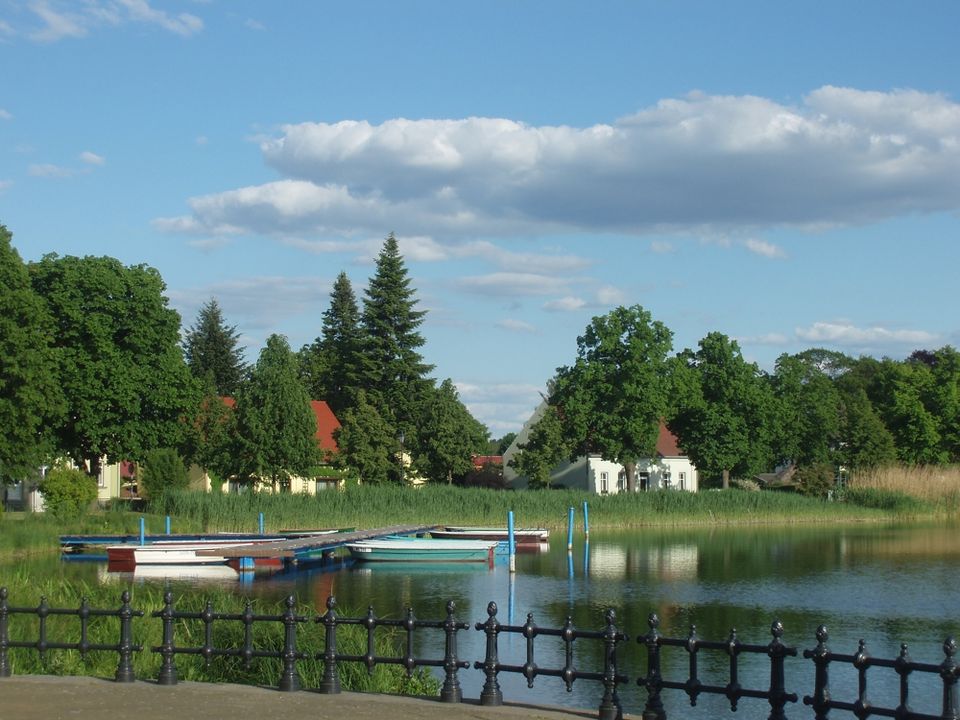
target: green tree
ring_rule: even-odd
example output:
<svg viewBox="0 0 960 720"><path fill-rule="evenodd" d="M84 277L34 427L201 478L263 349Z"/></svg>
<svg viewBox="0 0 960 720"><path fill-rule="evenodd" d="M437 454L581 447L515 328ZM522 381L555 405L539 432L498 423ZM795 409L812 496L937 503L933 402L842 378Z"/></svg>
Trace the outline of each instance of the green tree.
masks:
<svg viewBox="0 0 960 720"><path fill-rule="evenodd" d="M308 477L321 457L316 440L316 419L311 407L309 396L299 377L296 357L283 336L274 334L268 338L266 344L250 374L249 381L241 387L236 399L237 452L235 475L241 480L267 482L275 489L288 490L292 476Z"/></svg>
<svg viewBox="0 0 960 720"><path fill-rule="evenodd" d="M453 483L454 476L461 476L473 470L472 456L483 452L488 440L487 429L474 418L460 400L455 385L447 378L432 394L432 399L426 408L421 426L421 442L418 469L430 479L443 479L449 484Z"/></svg>
<svg viewBox="0 0 960 720"><path fill-rule="evenodd" d="M173 490L184 489L189 485L189 478L187 469L178 452L172 448L158 448L146 452L142 460L140 481L142 485L142 494L149 498L158 498L166 492Z"/></svg>
<svg viewBox="0 0 960 720"><path fill-rule="evenodd" d="M526 441L518 445L519 452L508 462L508 466L516 471L519 476L525 478L530 489L545 488L549 486L553 469L566 457L570 454L569 445L565 438L559 412L556 407L545 403L540 417L531 428Z"/></svg>
<svg viewBox="0 0 960 720"><path fill-rule="evenodd" d="M862 387L852 387L843 393L840 436L838 452L839 463L849 469L865 468L882 466L892 463L896 460L896 450L893 437L878 415Z"/></svg>
<svg viewBox="0 0 960 720"><path fill-rule="evenodd" d="M338 415L351 404L363 373L363 339L357 302L348 276L341 271L336 280L331 293L330 305L323 315L322 334L311 344L300 351L301 370L312 398L325 400L334 412Z"/></svg>
<svg viewBox="0 0 960 720"><path fill-rule="evenodd" d="M102 455L112 462L143 455L149 449L181 444L186 429L184 419L193 415L201 394L185 363L179 346L180 316L167 306L164 281L156 270L145 265L125 267L118 260L107 257L60 257L51 253L29 267L33 288L43 299L54 324L53 339L67 411L55 428L58 448L96 476Z"/></svg>
<svg viewBox="0 0 960 720"><path fill-rule="evenodd" d="M779 356L771 382L777 401L774 430L776 434L775 449L778 461L793 462L800 466L809 466L835 463L834 453L839 440L841 420L841 397L836 385L817 362L812 362L809 355L784 355Z"/></svg>
<svg viewBox="0 0 960 720"><path fill-rule="evenodd" d="M82 516L97 499L97 490L96 481L82 471L63 467L55 467L48 471L39 485L39 489L43 496L45 511L57 518L70 519Z"/></svg>
<svg viewBox="0 0 960 720"><path fill-rule="evenodd" d="M680 356L692 381L693 391L670 422L670 428L704 477L723 477L723 488L729 487L729 475L747 477L768 468L772 461L771 432L774 422L775 405L770 385L756 365L745 361L736 342L721 333L713 332L700 341L698 351L685 350Z"/></svg>
<svg viewBox="0 0 960 720"><path fill-rule="evenodd" d="M489 444L489 450L488 454L495 455L503 455L512 444L517 437L517 433L513 432L508 432L498 440L491 440Z"/></svg>
<svg viewBox="0 0 960 720"><path fill-rule="evenodd" d="M636 486L635 468L638 459L654 456L660 420L669 415L671 406L672 364L667 357L672 348L672 332L638 304L629 308L619 307L604 316L595 317L578 340L577 358L573 366L559 368L550 401L557 407L572 456L594 453L625 466L628 491L634 491Z"/></svg>
<svg viewBox="0 0 960 720"><path fill-rule="evenodd" d="M232 396L238 391L247 371L242 350L238 345L240 336L235 326L227 326L216 298L212 298L200 308L195 324L186 331L183 343L183 351L187 364L194 376L202 382L212 384L218 394L222 396Z"/></svg>
<svg viewBox="0 0 960 720"><path fill-rule="evenodd" d="M929 368L930 380L926 385L924 395L924 405L936 420L942 458L948 462L960 462L960 352L948 345L934 351L915 351L907 361L911 364L921 364Z"/></svg>
<svg viewBox="0 0 960 720"><path fill-rule="evenodd" d="M0 485L21 479L38 468L50 450L52 439L48 430L64 407L58 381L55 357L50 345L52 341L52 323L43 302L32 289L28 272L19 255L12 245L12 236L4 225L0 225L0 429Z"/></svg>
<svg viewBox="0 0 960 720"><path fill-rule="evenodd" d="M341 427L334 433L339 451L334 460L336 465L355 474L360 483L381 484L399 480L402 475L400 468L400 444L391 426L380 415L376 407L369 402L364 391L360 390L356 394L353 405L340 416Z"/></svg>
<svg viewBox="0 0 960 720"><path fill-rule="evenodd" d="M419 351L425 341L417 329L422 325L426 313L416 309L417 301L396 239L392 233L386 239L376 262L376 270L365 292L362 316L364 335L364 375L361 385L383 419L398 432L412 439L418 428L421 410L425 406L432 383L426 376L434 367L425 363Z"/></svg>
<svg viewBox="0 0 960 720"><path fill-rule="evenodd" d="M184 456L188 462L196 464L211 476L211 487L219 487L221 481L236 471L235 456L239 442L236 433L236 415L232 407L228 406L222 397L209 386L206 394L199 404L194 419L186 423L188 431L184 445Z"/></svg>

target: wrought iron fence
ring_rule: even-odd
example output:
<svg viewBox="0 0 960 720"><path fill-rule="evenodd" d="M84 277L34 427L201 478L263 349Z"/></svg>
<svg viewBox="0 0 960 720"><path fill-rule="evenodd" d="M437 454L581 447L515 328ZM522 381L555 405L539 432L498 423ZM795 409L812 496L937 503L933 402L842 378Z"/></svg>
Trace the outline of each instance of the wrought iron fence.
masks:
<svg viewBox="0 0 960 720"><path fill-rule="evenodd" d="M162 622L162 643L149 651L161 655L157 684L172 686L178 684L177 655L199 655L208 664L218 657L240 658L248 668L256 658L278 659L283 667L276 686L285 692L301 688L299 662L322 662L323 670L318 692L340 693L339 663L358 663L371 672L380 664L402 665L409 676L419 668L442 668L444 676L440 699L454 704L463 700L458 673L472 666L458 657L458 635L472 625L456 618L454 602L447 603L444 619L419 620L411 607L401 619L378 618L371 607L363 617L339 616L334 597L328 598L323 615L297 614L295 597L287 597L283 613L272 615L255 614L249 601L242 613L217 613L209 602L202 611L178 611L171 593L165 593L163 608L149 614ZM665 691L683 691L693 706L701 694L724 695L735 712L741 698L765 699L770 706L769 720L786 719L786 705L798 702L798 694L785 690L785 661L802 654L783 642L784 628L778 620L771 625L772 641L761 645L742 643L734 629L724 641L701 640L692 626L686 638L661 636L656 614L648 616L648 631L636 639L646 650L646 668L636 682L647 691L643 720L667 720L661 694ZM957 645L952 637L943 642L944 660L937 664L912 661L904 644L896 659L872 658L862 641L854 654L835 653L828 648L826 627L818 627L816 647L802 652L804 668L813 670L812 694L803 696L803 704L812 708L815 720L826 720L831 710L847 711L862 720L871 716L911 720L960 720L957 691L960 668L955 660ZM560 678L569 692L577 680L596 681L603 687L598 710L599 720L617 720L623 717L618 688L638 673L622 673L617 657L628 638L616 625L613 610L606 611L604 627L598 631L577 630L569 617L561 628L539 627L530 614L523 625L503 625L498 620L496 603L489 603L485 622L476 622L472 628L485 634L486 648L484 658L471 664L485 676L479 702L493 706L504 703L497 676L501 673L522 674L531 688L539 676ZM134 682L133 654L144 649L133 642L133 622L146 614L131 607L129 592L123 592L119 609L93 609L84 599L78 608L51 608L44 597L36 607L10 606L7 588L0 588L0 678L11 677L10 650L36 651L43 661L50 650L75 650L83 656L92 651L117 653L116 682ZM911 676L916 673L939 677L942 686L941 715L914 712L909 705ZM868 698L868 671L874 668L891 669L899 679L899 704L895 707L876 706ZM698 670L700 652L725 653L729 659L728 683L722 685L705 683ZM859 679L856 699L834 699L830 689L830 670L833 665L853 667ZM740 675L740 656L767 656L770 672L764 689L743 686ZM338 649L338 627L353 625L366 629L366 653L346 654ZM525 661L516 665L500 661L498 639L504 632L525 638ZM664 650L677 648L688 654L688 676L684 679L667 679L662 676ZM442 633L444 657L418 658L414 656L415 638L425 633ZM117 621L117 643L91 643L88 638L91 617ZM541 667L536 660L539 637L561 646L564 659L562 667ZM260 647L254 640L254 626L265 623L283 626L283 641L278 647ZM575 648L589 642L602 651L602 668L590 670L577 669ZM298 629L310 622L324 627L323 649L305 649L298 646ZM376 654L377 631L383 629L402 636L402 653L392 655ZM213 627L238 623L243 629L243 643L218 648ZM47 621L50 616L73 616L79 621L68 638L50 637ZM178 644L177 628L190 622L203 625L202 645ZM36 620L31 637L12 639L9 626L12 615Z"/></svg>

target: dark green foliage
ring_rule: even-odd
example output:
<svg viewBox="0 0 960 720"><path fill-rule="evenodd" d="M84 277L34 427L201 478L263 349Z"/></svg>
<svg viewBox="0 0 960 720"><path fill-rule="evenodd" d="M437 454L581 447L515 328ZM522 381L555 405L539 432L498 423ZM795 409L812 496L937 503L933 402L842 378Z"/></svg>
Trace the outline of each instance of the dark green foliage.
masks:
<svg viewBox="0 0 960 720"><path fill-rule="evenodd" d="M843 498L846 503L866 508L880 510L896 515L921 515L928 511L928 506L922 501L906 493L872 488L849 488L844 491Z"/></svg>
<svg viewBox="0 0 960 720"><path fill-rule="evenodd" d="M239 335L235 326L226 326L220 307L214 297L200 308L195 324L186 331L183 347L186 362L192 373L198 380L213 387L216 393L222 396L232 396L237 392L246 374L247 369L243 359L243 350L238 347Z"/></svg>
<svg viewBox="0 0 960 720"><path fill-rule="evenodd" d="M272 334L251 373L249 382L242 387L236 397L236 416L237 442L234 472L238 479L250 482L265 482L276 488L288 490L291 476L309 476L311 468L319 463L319 450L316 440L316 419L311 407L309 396L299 377L296 357L291 351L285 337Z"/></svg>
<svg viewBox="0 0 960 720"><path fill-rule="evenodd" d="M85 513L97 498L97 487L94 479L82 471L69 468L58 467L48 471L39 486L44 499L45 511L59 519L74 518Z"/></svg>
<svg viewBox="0 0 960 720"><path fill-rule="evenodd" d="M775 373L771 379L777 402L775 415L774 438L776 460L780 462L793 462L800 466L811 466L823 463L833 464L840 438L841 424L841 396L835 384L819 365L801 354L792 356L784 354L777 360Z"/></svg>
<svg viewBox="0 0 960 720"><path fill-rule="evenodd" d="M322 335L300 351L301 372L312 398L325 400L336 415L350 406L363 374L363 339L357 302L348 276L341 271L332 289L329 308L323 313Z"/></svg>
<svg viewBox="0 0 960 720"><path fill-rule="evenodd" d="M193 422L186 420L187 430L184 453L186 459L202 468L210 474L222 478L228 476L236 470L235 455L237 447L236 428L236 415L233 409L217 394L211 389L198 406ZM220 488L220 483L212 483L211 487L215 490Z"/></svg>
<svg viewBox="0 0 960 720"><path fill-rule="evenodd" d="M526 442L519 444L517 453L508 463L509 467L515 470L519 476L526 479L527 486L532 489L544 488L549 486L552 471L560 462L570 454L569 445L565 437L558 410L554 405L543 404L540 418L532 427Z"/></svg>
<svg viewBox="0 0 960 720"><path fill-rule="evenodd" d="M695 389L668 425L705 478L716 478L726 471L737 477L748 477L772 467L773 455L771 445L776 410L770 385L756 365L745 361L736 342L719 333L710 333L700 342L698 351L685 350L681 357Z"/></svg>
<svg viewBox="0 0 960 720"><path fill-rule="evenodd" d="M460 400L452 380L446 379L437 389L430 392L430 402L424 409L420 430L421 434L417 468L428 480L452 483L454 477L463 475L473 470L472 455L482 453L488 441L486 428L475 420Z"/></svg>
<svg viewBox="0 0 960 720"><path fill-rule="evenodd" d="M896 462L896 450L893 437L885 426L861 387L848 392L843 399L841 422L841 443L837 453L839 463L850 470L883 466Z"/></svg>
<svg viewBox="0 0 960 720"><path fill-rule="evenodd" d="M0 485L21 479L37 469L51 449L52 437L48 429L57 419L63 409L63 399L57 379L56 361L51 346L53 325L42 300L33 291L27 269L16 250L12 246L12 235L0 224L0 429Z"/></svg>
<svg viewBox="0 0 960 720"><path fill-rule="evenodd" d="M660 421L670 413L672 388L671 365L667 358L672 348L672 332L638 304L629 308L619 307L604 316L595 317L578 340L577 360L573 366L559 368L550 400L558 409L564 435L572 457L592 453L625 466L629 491L635 488L635 464L638 459L654 456Z"/></svg>
<svg viewBox="0 0 960 720"><path fill-rule="evenodd" d="M468 473L460 477L454 479L454 484L463 487L468 487L485 488L499 490L507 489L507 485L503 474L503 469L501 465L492 463L485 463L479 469L475 468L471 469Z"/></svg>
<svg viewBox="0 0 960 720"><path fill-rule="evenodd" d="M826 498L834 488L835 482L835 469L833 465L823 462L798 467L794 477L798 484L798 491L802 494L813 497Z"/></svg>
<svg viewBox="0 0 960 720"><path fill-rule="evenodd" d="M499 455L503 455L512 444L517 437L517 433L513 432L508 432L503 437L498 440L491 440L488 446L488 454Z"/></svg>
<svg viewBox="0 0 960 720"><path fill-rule="evenodd" d="M47 255L29 268L34 290L43 298L54 323L53 338L61 384L69 410L54 429L59 450L71 456L80 465L87 463L91 474L96 472L102 455L112 462L139 456L151 448L179 445L185 433L184 418L192 414L199 400L199 389L184 362L179 345L180 317L167 306L163 281L156 270L144 265L126 267L114 258Z"/></svg>
<svg viewBox="0 0 960 720"><path fill-rule="evenodd" d="M141 494L150 499L158 497L164 493L173 490L184 489L190 484L187 469L182 459L175 449L169 448L159 448L146 452L142 460L140 481L141 487Z"/></svg>
<svg viewBox="0 0 960 720"><path fill-rule="evenodd" d="M376 406L382 418L394 429L412 437L419 423L419 416L432 383L427 376L434 366L424 363L419 350L425 343L418 329L424 321L425 311L416 310L417 301L396 239L392 233L386 239L376 262L376 270L365 292L362 316L364 335L363 355L365 364L361 387L366 391L369 402Z"/></svg>
<svg viewBox="0 0 960 720"><path fill-rule="evenodd" d="M376 484L401 481L403 474L400 464L400 443L392 428L380 415L376 407L368 402L366 394L363 390L357 392L354 405L346 410L340 418L341 428L334 433L340 451L334 459L337 466L356 474L356 479L363 483Z"/></svg>

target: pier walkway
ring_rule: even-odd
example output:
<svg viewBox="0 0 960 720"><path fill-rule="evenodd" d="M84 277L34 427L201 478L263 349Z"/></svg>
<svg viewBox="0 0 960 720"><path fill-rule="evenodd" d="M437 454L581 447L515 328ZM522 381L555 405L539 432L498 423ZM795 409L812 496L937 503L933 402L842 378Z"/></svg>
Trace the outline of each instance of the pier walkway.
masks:
<svg viewBox="0 0 960 720"><path fill-rule="evenodd" d="M309 691L286 693L273 689L223 683L181 682L169 688L152 682L117 683L110 680L86 677L25 676L0 679L0 720L101 720L105 718L147 720L172 720L178 718L193 720L262 720L267 717L287 720L451 720L577 720L597 717L597 710L579 710L511 703L498 707L482 707L474 699L455 704L443 703L435 699L346 692L334 695L324 695Z"/></svg>

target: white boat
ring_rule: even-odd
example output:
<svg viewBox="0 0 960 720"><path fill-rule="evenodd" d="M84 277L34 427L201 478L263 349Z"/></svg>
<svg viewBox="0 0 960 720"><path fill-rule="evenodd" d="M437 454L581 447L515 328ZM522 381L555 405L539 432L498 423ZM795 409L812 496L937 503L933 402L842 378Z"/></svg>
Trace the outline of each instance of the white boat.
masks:
<svg viewBox="0 0 960 720"><path fill-rule="evenodd" d="M228 559L226 556L212 554L198 555L198 551L222 548L234 548L246 546L262 545L263 543L222 540L206 542L160 542L143 545L116 545L107 547L108 562L114 565L132 567L142 565L187 565L220 564L226 563Z"/></svg>
<svg viewBox="0 0 960 720"><path fill-rule="evenodd" d="M429 538L386 538L378 540L361 540L346 546L352 557L360 561L429 562L492 562L494 550L498 543L494 541L476 540L445 540Z"/></svg>
<svg viewBox="0 0 960 720"><path fill-rule="evenodd" d="M436 538L451 539L476 539L506 541L509 535L507 527L479 527L457 526L445 526L444 530L431 530L431 536ZM548 542L550 531L544 528L517 528L513 532L515 544L540 543Z"/></svg>

